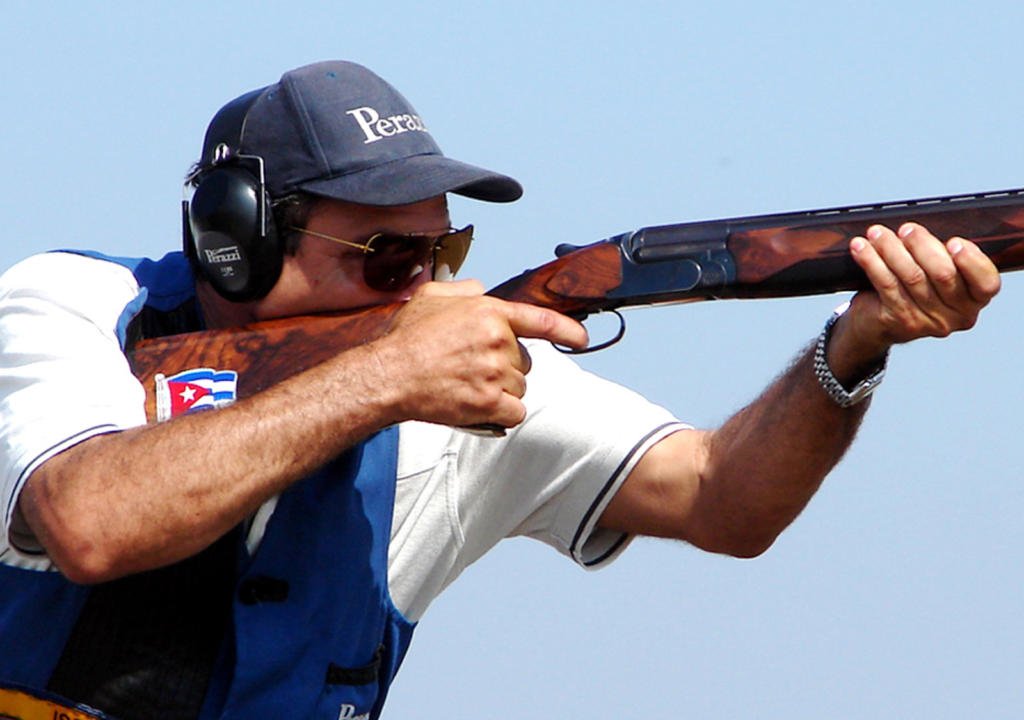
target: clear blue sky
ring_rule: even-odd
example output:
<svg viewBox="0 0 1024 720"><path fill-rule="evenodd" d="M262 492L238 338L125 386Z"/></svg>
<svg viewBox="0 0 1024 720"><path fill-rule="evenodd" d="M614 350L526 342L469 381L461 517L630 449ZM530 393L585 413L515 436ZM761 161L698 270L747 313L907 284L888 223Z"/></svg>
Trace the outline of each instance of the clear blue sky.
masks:
<svg viewBox="0 0 1024 720"><path fill-rule="evenodd" d="M466 270L490 285L548 259L559 242L587 242L642 225L1024 186L1020 47L1024 8L1020 3L844 2L412 2L290 4L275 9L251 3L75 3L5 3L0 42L4 73L0 137L3 242L0 266L53 247L95 247L122 254L158 254L178 246L180 185L210 116L223 102L306 62L339 57L364 62L398 86L419 110L448 154L506 171L526 185L525 199L510 207L454 202L455 220L476 222L479 239ZM389 717L508 718L644 717L653 718L1018 718L1024 713L1022 587L1019 554L1024 509L1019 438L1022 274L1006 276L1004 291L971 334L897 349L859 439L810 506L768 554L751 562L715 557L669 541L640 540L608 570L588 574L530 540L509 541L467 572L428 612L390 699ZM626 341L584 363L649 395L692 423L713 426L754 396L816 332L841 297L711 303L630 313Z"/></svg>

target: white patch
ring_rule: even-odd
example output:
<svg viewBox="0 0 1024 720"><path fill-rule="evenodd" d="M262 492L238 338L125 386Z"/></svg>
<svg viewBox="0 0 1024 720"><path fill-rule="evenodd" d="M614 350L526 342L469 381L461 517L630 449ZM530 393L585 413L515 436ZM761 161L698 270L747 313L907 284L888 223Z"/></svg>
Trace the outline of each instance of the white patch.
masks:
<svg viewBox="0 0 1024 720"><path fill-rule="evenodd" d="M345 112L354 118L366 138L363 144L368 144L386 138L407 132L429 132L417 114L398 114L384 117L374 108L367 106L356 108Z"/></svg>
<svg viewBox="0 0 1024 720"><path fill-rule="evenodd" d="M340 706L340 710L338 720L368 720L369 716L369 713L364 713L356 716L356 707L353 705L348 703L344 703Z"/></svg>

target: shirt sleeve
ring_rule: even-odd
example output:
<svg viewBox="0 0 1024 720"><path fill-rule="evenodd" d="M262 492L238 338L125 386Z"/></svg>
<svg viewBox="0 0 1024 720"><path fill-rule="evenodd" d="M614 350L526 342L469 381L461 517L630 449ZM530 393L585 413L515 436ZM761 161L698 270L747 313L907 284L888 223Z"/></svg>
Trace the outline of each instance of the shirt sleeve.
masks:
<svg viewBox="0 0 1024 720"><path fill-rule="evenodd" d="M4 273L0 280L0 492L0 549L8 545L30 555L42 552L32 537L12 525L18 497L31 472L51 456L90 437L145 424L144 391L132 374L122 350L118 329L144 298L130 270L115 264L69 253L49 253L28 258Z"/></svg>
<svg viewBox="0 0 1024 720"><path fill-rule="evenodd" d="M596 527L602 513L644 453L666 435L691 427L677 420L670 412L626 388L585 371L546 342L528 342L534 366L527 377L527 419L502 440L467 435L459 452L459 517L466 540L464 551L470 561L486 550L493 537L528 536L543 541L586 568L595 568L609 562L626 548L631 536Z"/></svg>

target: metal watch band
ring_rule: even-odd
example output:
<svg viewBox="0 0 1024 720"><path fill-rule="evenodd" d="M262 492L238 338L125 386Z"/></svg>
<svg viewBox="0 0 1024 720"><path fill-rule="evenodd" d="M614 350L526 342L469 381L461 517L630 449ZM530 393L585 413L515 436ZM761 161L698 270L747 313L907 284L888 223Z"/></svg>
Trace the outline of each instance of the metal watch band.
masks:
<svg viewBox="0 0 1024 720"><path fill-rule="evenodd" d="M819 383L829 397L839 406L845 408L852 407L867 398L881 383L884 377L888 358L888 350L878 367L867 377L860 381L855 387L848 391L834 375L829 366L826 357L827 346L835 323L848 307L850 303L845 303L830 316L816 342L813 362L815 375Z"/></svg>

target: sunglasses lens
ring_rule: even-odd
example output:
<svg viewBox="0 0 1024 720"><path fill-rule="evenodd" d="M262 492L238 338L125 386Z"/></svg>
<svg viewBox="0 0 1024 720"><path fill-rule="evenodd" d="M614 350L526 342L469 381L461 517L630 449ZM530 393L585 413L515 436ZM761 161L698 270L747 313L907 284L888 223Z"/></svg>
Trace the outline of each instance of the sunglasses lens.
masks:
<svg viewBox="0 0 1024 720"><path fill-rule="evenodd" d="M421 236L379 235L370 241L371 252L367 253L364 259L364 280L370 288L383 292L392 292L401 290L409 286L418 275L426 268L435 240L429 237Z"/></svg>
<svg viewBox="0 0 1024 720"><path fill-rule="evenodd" d="M474 228L471 224L459 230L451 232L443 237L435 249L434 264L435 279L450 279L456 274L467 257L473 237Z"/></svg>

